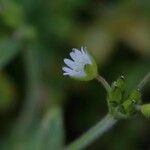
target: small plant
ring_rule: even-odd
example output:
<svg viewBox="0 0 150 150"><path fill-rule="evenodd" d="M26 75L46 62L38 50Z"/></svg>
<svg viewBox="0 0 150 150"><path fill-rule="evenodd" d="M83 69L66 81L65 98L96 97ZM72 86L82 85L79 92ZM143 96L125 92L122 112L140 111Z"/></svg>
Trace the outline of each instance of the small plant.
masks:
<svg viewBox="0 0 150 150"><path fill-rule="evenodd" d="M115 81L111 85L101 76L98 73L97 65L94 59L91 55L87 50L87 49L82 47L81 50L75 49L75 47L71 53L70 51L70 55L72 59L64 59L64 61L67 66L62 68L64 72L63 74L68 76L74 79L82 81L89 81L96 78L104 87L106 89L107 95L107 99L108 113L104 118L88 131L68 146L64 149L69 150L78 150L83 149L86 147L116 124L120 119L126 119L130 118L134 116L138 116L139 112L146 118L150 117L150 104L142 104L142 97L141 90L143 87L148 81L150 77L150 73L140 82L136 89L133 89L128 95L127 92L127 87L126 82L124 76L121 76Z"/></svg>

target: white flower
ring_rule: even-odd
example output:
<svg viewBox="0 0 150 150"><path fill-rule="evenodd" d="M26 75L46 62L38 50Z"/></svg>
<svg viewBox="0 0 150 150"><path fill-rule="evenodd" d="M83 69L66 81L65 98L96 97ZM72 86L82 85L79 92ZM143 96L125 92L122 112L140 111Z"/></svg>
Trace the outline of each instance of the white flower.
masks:
<svg viewBox="0 0 150 150"><path fill-rule="evenodd" d="M70 52L70 55L72 59L66 59L65 57L64 62L67 66L62 68L64 72L63 75L67 75L74 78L84 80L88 80L92 79L91 74L93 77L93 73L92 69L93 70L97 72L97 68L96 66L96 71L95 68L96 64L91 56L87 51L86 48L81 47L81 50L79 50L75 48L72 49L72 52ZM94 65L94 69L93 67Z"/></svg>

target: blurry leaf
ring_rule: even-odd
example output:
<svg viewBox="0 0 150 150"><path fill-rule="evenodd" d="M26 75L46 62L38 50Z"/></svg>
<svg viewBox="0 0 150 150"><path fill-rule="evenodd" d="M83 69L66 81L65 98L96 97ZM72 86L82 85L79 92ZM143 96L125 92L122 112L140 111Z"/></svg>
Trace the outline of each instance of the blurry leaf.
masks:
<svg viewBox="0 0 150 150"><path fill-rule="evenodd" d="M15 28L19 26L23 23L23 14L22 9L18 4L13 1L7 0L6 0L2 2L2 8L3 6L2 13L2 18L6 25L9 25L7 26Z"/></svg>
<svg viewBox="0 0 150 150"><path fill-rule="evenodd" d="M23 135L17 135L14 133L11 137L10 135L9 143L10 141L9 145L7 140L6 143L6 149L3 150L10 150L8 149L15 150L61 150L63 149L64 141L64 133L62 115L62 109L58 107L54 107L56 108L51 108L51 109L46 115L39 126L39 124L34 124L34 125L31 131L26 131L28 132Z"/></svg>
<svg viewBox="0 0 150 150"><path fill-rule="evenodd" d="M32 41L36 38L37 34L36 29L35 30L34 26L28 25L23 25L19 28L18 29L16 33L17 34L18 32L19 35L17 36L19 36L24 39L26 39Z"/></svg>
<svg viewBox="0 0 150 150"><path fill-rule="evenodd" d="M63 126L62 119L62 110L59 108L53 108L47 115L43 121L43 124L41 129L41 133L43 136L43 147L46 147L43 149L47 150L51 149L52 150L57 150L55 149L59 150L59 149L61 150L63 145L64 139L63 140L64 136Z"/></svg>
<svg viewBox="0 0 150 150"><path fill-rule="evenodd" d="M63 149L64 139L63 123L62 118L62 110L59 108L52 108L46 115L43 120L40 128L38 129L37 130L37 134L35 136L35 140L31 142L31 149L42 150L61 150Z"/></svg>
<svg viewBox="0 0 150 150"><path fill-rule="evenodd" d="M10 107L14 106L14 101L15 95L14 90L15 90L13 85L9 78L3 73L0 73L0 111L4 111Z"/></svg>
<svg viewBox="0 0 150 150"><path fill-rule="evenodd" d="M129 22L128 23L127 28L124 28L123 37L123 38L128 44L129 45L136 51L137 51L142 55L148 57L150 57L150 33L149 24L148 24L144 21L139 20L139 21L136 22L136 20L134 23L130 21L130 24ZM130 25L129 27L129 23Z"/></svg>
<svg viewBox="0 0 150 150"><path fill-rule="evenodd" d="M20 43L14 40L10 39L4 39L0 41L0 69L1 69L14 58L14 56L18 53L20 49L19 50L20 44Z"/></svg>

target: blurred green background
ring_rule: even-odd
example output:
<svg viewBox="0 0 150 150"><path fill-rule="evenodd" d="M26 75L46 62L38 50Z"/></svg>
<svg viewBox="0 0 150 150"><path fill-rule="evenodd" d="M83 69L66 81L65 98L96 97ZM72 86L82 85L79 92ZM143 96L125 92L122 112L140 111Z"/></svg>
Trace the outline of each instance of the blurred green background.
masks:
<svg viewBox="0 0 150 150"><path fill-rule="evenodd" d="M128 84L128 91L135 87L150 70L150 0L51 0L0 0L0 96L0 150L61 150L63 146L71 142L97 122L107 113L106 96L104 89L96 81L84 82L75 81L62 75L62 67L64 57L68 57L69 53L73 47L79 48L84 45L92 52L98 64L100 74L106 78L110 84L120 75L124 75ZM150 121L140 116L137 118L133 118L129 120L120 121L112 130L93 143L87 150L150 150ZM150 83L143 90L143 103L150 102Z"/></svg>

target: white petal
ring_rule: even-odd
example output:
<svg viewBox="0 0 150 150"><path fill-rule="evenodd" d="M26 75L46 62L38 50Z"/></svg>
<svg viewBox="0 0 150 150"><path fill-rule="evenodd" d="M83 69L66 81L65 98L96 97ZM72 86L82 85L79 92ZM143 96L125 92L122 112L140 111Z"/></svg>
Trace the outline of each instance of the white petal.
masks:
<svg viewBox="0 0 150 150"><path fill-rule="evenodd" d="M71 52L70 55L72 59L73 59L76 64L80 65L80 63L82 60L82 58L77 55L73 52Z"/></svg>
<svg viewBox="0 0 150 150"><path fill-rule="evenodd" d="M70 75L70 74L65 72L65 73L62 74L64 75Z"/></svg>
<svg viewBox="0 0 150 150"><path fill-rule="evenodd" d="M82 52L77 49L73 49L73 50L75 54L78 58L82 59L83 55Z"/></svg>
<svg viewBox="0 0 150 150"><path fill-rule="evenodd" d="M68 59L64 59L65 64L69 67L73 69L75 66L75 62L71 61L73 60Z"/></svg>
<svg viewBox="0 0 150 150"><path fill-rule="evenodd" d="M83 56L82 52L77 49L73 48L74 53L76 57L76 60L74 60L79 62L82 61Z"/></svg>
<svg viewBox="0 0 150 150"><path fill-rule="evenodd" d="M70 57L71 55L72 60L70 59L66 59L65 57L64 62L67 66L68 67L64 67L62 68L64 72L63 75L66 75L74 77L85 77L86 75L84 68L86 64L92 64L92 61L90 56L87 51L85 47L81 47L81 50L75 49L76 48L71 49L74 51L70 52Z"/></svg>
<svg viewBox="0 0 150 150"><path fill-rule="evenodd" d="M63 71L65 71L64 74L67 75L71 75L75 74L75 71L67 67L63 67L63 69L62 67Z"/></svg>
<svg viewBox="0 0 150 150"><path fill-rule="evenodd" d="M74 52L71 52L70 54L71 58L75 61L77 60L77 57Z"/></svg>
<svg viewBox="0 0 150 150"><path fill-rule="evenodd" d="M77 49L73 48L73 50L76 56L82 57L80 56L82 56L82 52Z"/></svg>
<svg viewBox="0 0 150 150"><path fill-rule="evenodd" d="M86 55L86 52L84 47L81 47L81 50L82 54Z"/></svg>
<svg viewBox="0 0 150 150"><path fill-rule="evenodd" d="M91 58L88 52L87 51L86 46L84 49L82 46L81 50L82 48L82 53L85 55L83 56L85 61L89 64L92 64Z"/></svg>
<svg viewBox="0 0 150 150"><path fill-rule="evenodd" d="M85 60L86 58L87 64L92 64L92 62L91 58L87 52L87 55L84 56Z"/></svg>
<svg viewBox="0 0 150 150"><path fill-rule="evenodd" d="M63 70L64 71L69 73L73 71L73 70L67 67L64 67L62 68Z"/></svg>

